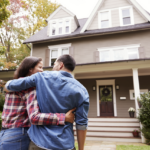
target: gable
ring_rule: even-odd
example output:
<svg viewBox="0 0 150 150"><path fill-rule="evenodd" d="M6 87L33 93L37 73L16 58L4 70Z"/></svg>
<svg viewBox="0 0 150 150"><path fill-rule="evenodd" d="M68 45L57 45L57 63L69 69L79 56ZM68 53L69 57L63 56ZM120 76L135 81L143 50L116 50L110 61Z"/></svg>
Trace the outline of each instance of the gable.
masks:
<svg viewBox="0 0 150 150"><path fill-rule="evenodd" d="M68 17L73 17L71 15L64 10L62 9L61 9L50 19L58 19Z"/></svg>
<svg viewBox="0 0 150 150"><path fill-rule="evenodd" d="M99 0L99 1L97 5L94 9L91 15L87 21L87 22L81 31L82 34L85 30L93 30L98 29L100 28L99 21L99 17L100 11L106 11L104 10L110 11L111 25L110 27L116 27L121 26L120 16L119 9L123 7L127 7L128 6L132 8L133 15L132 19L134 23L133 23L130 25L135 24L145 23L149 21L150 21L150 17L145 11L139 4L137 4L135 0Z"/></svg>

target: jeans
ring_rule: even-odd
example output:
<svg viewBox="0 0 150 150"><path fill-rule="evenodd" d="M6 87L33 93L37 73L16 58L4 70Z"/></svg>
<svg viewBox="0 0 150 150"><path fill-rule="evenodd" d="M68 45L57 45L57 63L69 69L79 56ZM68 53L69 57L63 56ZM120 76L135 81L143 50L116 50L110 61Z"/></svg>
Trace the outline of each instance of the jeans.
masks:
<svg viewBox="0 0 150 150"><path fill-rule="evenodd" d="M28 150L29 145L30 141L30 140L27 133L28 129L29 128L12 128L14 129L10 129L2 130L0 133L0 150Z"/></svg>

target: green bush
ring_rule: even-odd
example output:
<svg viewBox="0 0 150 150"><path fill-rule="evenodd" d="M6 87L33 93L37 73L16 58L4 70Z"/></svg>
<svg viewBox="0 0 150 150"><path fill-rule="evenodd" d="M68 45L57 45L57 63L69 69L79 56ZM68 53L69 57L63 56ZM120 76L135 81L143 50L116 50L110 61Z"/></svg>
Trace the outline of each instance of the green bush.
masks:
<svg viewBox="0 0 150 150"><path fill-rule="evenodd" d="M2 121L1 117L2 113L0 111L0 130L2 125Z"/></svg>
<svg viewBox="0 0 150 150"><path fill-rule="evenodd" d="M0 111L2 112L3 111L3 107L5 100L5 94L4 93L0 93Z"/></svg>
<svg viewBox="0 0 150 150"><path fill-rule="evenodd" d="M143 127L141 130L141 131L143 134L143 135L146 139L146 143L150 145L150 92L148 93L141 94L141 97L139 101L141 105L141 107L139 111L139 116L138 118L141 123L142 123Z"/></svg>

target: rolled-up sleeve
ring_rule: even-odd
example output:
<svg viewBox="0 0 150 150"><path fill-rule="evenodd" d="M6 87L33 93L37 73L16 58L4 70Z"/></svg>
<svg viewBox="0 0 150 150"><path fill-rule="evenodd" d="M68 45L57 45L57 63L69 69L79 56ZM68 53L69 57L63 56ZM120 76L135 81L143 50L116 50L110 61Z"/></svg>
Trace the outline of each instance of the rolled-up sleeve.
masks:
<svg viewBox="0 0 150 150"><path fill-rule="evenodd" d="M79 130L86 130L88 126L88 118L89 104L89 98L88 93L85 100L83 100L83 101L77 108L76 112L76 116L75 120L76 124L76 129Z"/></svg>
<svg viewBox="0 0 150 150"><path fill-rule="evenodd" d="M37 73L33 75L28 77L17 79L9 81L8 82L5 87L8 91L20 91L33 87L37 86L36 85L36 80L38 73Z"/></svg>

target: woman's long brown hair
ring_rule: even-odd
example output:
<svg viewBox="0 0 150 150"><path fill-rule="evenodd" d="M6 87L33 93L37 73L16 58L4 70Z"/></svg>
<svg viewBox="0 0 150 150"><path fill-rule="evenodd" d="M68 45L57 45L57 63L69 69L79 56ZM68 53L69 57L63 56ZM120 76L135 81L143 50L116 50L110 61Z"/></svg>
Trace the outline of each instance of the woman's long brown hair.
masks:
<svg viewBox="0 0 150 150"><path fill-rule="evenodd" d="M26 57L21 63L19 67L15 72L14 75L14 79L17 79L21 77L25 77L29 74L29 70L33 68L41 61L43 60L41 58L33 57L29 56L31 57Z"/></svg>

